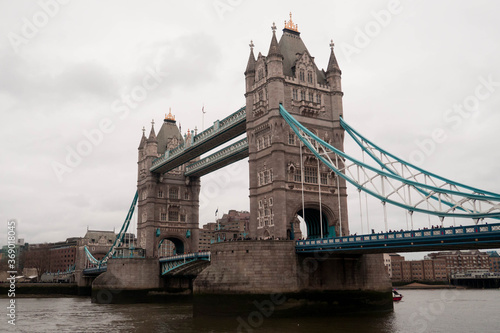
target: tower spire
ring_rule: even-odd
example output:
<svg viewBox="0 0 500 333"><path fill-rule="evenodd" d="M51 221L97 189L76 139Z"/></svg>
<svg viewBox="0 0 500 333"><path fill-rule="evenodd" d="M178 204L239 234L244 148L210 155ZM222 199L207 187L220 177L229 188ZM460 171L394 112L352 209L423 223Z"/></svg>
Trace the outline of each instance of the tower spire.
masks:
<svg viewBox="0 0 500 333"><path fill-rule="evenodd" d="M272 27L273 34L269 50L267 57L272 56L274 55L283 58L283 56L280 51L278 43L276 36L276 26L274 22L273 23Z"/></svg>
<svg viewBox="0 0 500 333"><path fill-rule="evenodd" d="M151 141L156 140L156 136L154 128L154 119L152 119L151 125L152 123L151 130L149 136L148 141Z"/></svg>
<svg viewBox="0 0 500 333"><path fill-rule="evenodd" d="M327 69L327 73L332 72L336 72L340 74L341 74L341 70L340 69L334 53L334 44L332 39L330 44L331 52Z"/></svg>
<svg viewBox="0 0 500 333"><path fill-rule="evenodd" d="M255 57L253 51L254 45L252 40L251 40L249 45L250 47L250 54L245 72L244 74L246 75L253 72L254 74L255 70L255 66L256 62Z"/></svg>

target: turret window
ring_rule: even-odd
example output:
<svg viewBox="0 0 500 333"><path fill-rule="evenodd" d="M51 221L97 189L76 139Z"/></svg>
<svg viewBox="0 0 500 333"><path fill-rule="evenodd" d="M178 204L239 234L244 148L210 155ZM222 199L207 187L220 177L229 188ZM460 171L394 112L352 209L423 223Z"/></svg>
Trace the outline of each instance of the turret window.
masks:
<svg viewBox="0 0 500 333"><path fill-rule="evenodd" d="M299 73L299 77L300 81L304 81L305 79L305 74L304 70L300 70Z"/></svg>
<svg viewBox="0 0 500 333"><path fill-rule="evenodd" d="M302 101L306 99L306 95L305 91L301 90L300 95L301 95L301 99Z"/></svg>
<svg viewBox="0 0 500 333"><path fill-rule="evenodd" d="M167 214L165 213L160 213L160 221L166 221L167 218Z"/></svg>
<svg viewBox="0 0 500 333"><path fill-rule="evenodd" d="M313 76L311 71L308 71L307 75L307 79L308 83L313 83Z"/></svg>
<svg viewBox="0 0 500 333"><path fill-rule="evenodd" d="M314 101L314 96L312 92L309 92L308 96L309 94L309 101L312 102Z"/></svg>
<svg viewBox="0 0 500 333"><path fill-rule="evenodd" d="M261 69L259 69L258 74L258 80L260 80L264 78L264 71L261 67Z"/></svg>
<svg viewBox="0 0 500 333"><path fill-rule="evenodd" d="M163 191L159 190L158 193L158 198L163 198Z"/></svg>
<svg viewBox="0 0 500 333"><path fill-rule="evenodd" d="M321 94L317 94L316 97L316 103L321 104Z"/></svg>
<svg viewBox="0 0 500 333"><path fill-rule="evenodd" d="M290 132L289 135L288 139L288 143L291 145L295 145L295 134L294 132Z"/></svg>
<svg viewBox="0 0 500 333"><path fill-rule="evenodd" d="M293 100L298 100L298 91L297 89L293 89L292 94L292 96Z"/></svg>

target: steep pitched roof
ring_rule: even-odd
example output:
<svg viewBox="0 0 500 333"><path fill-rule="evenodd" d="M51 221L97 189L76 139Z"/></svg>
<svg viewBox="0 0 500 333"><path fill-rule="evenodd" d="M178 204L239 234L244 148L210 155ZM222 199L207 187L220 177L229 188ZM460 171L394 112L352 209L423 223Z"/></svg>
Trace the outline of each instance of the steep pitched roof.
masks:
<svg viewBox="0 0 500 333"><path fill-rule="evenodd" d="M158 131L157 142L158 142L157 147L157 152L162 155L167 149L168 144L173 140L175 142L174 146L183 143L183 139L179 129L176 124L175 120L165 119L159 132Z"/></svg>
<svg viewBox="0 0 500 333"><path fill-rule="evenodd" d="M295 66L297 58L297 54L302 54L307 51L310 56L310 54L300 36L300 33L295 31L284 28L283 30L283 34L279 42L279 46L280 52L284 57L283 62L283 71L284 75L295 77ZM314 65L318 80L318 83L322 84L326 83L326 78L324 72L319 70L315 63Z"/></svg>

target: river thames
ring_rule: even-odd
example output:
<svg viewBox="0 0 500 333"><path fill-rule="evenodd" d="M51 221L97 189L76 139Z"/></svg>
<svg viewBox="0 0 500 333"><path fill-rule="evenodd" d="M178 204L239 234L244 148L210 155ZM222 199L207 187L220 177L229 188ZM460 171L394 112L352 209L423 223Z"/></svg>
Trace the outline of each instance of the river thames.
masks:
<svg viewBox="0 0 500 333"><path fill-rule="evenodd" d="M444 290L400 290L404 296L403 301L394 304L394 313L324 317L278 318L260 316L261 320L248 321L248 317L206 317L200 318L192 316L193 306L190 302L151 304L103 305L91 303L89 298L82 297L54 298L16 298L16 327L8 324L7 312L8 298L0 299L4 313L1 332L164 332L211 332L215 333L232 332L285 332L289 333L302 332L385 332L500 332L500 317L498 313L500 306L500 289L478 290Z"/></svg>

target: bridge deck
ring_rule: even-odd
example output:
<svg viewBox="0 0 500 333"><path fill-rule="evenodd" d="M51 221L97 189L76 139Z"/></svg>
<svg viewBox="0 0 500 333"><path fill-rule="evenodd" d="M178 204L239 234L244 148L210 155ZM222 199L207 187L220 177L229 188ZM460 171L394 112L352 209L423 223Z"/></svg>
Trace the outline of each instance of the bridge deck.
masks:
<svg viewBox="0 0 500 333"><path fill-rule="evenodd" d="M296 251L298 254L303 253L320 252L353 253L359 254L366 253L383 253L406 252L435 251L446 250L477 249L500 248L500 224L483 225L476 225L419 230L360 235L307 240L300 240L296 242Z"/></svg>

